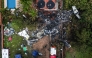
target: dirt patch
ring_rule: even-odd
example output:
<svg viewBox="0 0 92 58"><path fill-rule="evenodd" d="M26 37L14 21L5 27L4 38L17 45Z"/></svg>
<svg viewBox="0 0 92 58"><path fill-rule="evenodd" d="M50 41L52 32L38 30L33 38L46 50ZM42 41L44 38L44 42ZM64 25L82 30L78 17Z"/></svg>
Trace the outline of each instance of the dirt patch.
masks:
<svg viewBox="0 0 92 58"><path fill-rule="evenodd" d="M50 50L49 52L50 44L50 37L49 36L45 36L37 42L33 44L33 49L37 50L43 54L42 56L38 56L38 58L49 58L49 56Z"/></svg>

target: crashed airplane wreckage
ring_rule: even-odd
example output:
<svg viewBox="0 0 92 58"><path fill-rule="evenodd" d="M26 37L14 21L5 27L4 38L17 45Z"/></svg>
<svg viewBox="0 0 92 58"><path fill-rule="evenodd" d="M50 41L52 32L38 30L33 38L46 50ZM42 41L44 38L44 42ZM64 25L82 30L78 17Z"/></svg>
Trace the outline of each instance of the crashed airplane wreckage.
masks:
<svg viewBox="0 0 92 58"><path fill-rule="evenodd" d="M38 12L38 17L41 18L42 20L40 20L40 23L41 23L41 27L38 28L37 30L34 31L34 32L32 32L32 35L31 35L33 38L30 39L30 38L27 41L28 42L28 45L32 46L33 43L37 42L38 40L47 35L49 35L53 41L56 35L59 35L59 37L58 37L62 43L64 43L66 47L70 48L72 46L67 42L67 40L65 39L66 33L65 29L66 29L66 27L62 25L64 25L64 23L71 22L70 18L71 19L71 16L73 14L76 15L77 18L80 19L79 13L77 9L75 6L72 6L72 10L67 11L67 10L58 11L57 13L55 13L54 12L49 15L44 15L44 13L43 12L41 12L40 11ZM52 16L54 16L53 20L51 20ZM42 26L43 24L46 24L44 26ZM61 29L60 26L63 28ZM62 33L61 33L61 30L62 30ZM62 35L61 35L62 34Z"/></svg>

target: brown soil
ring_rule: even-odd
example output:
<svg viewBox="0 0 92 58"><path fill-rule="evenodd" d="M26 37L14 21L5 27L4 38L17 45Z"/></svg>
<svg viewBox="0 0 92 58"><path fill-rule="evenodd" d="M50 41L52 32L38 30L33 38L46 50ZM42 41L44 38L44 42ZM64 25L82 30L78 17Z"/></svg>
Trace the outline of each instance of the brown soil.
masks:
<svg viewBox="0 0 92 58"><path fill-rule="evenodd" d="M43 54L42 56L38 56L38 58L49 58L49 56L50 50L49 52L50 44L50 39L49 41L50 37L49 36L45 36L37 42L33 44L33 49L37 50Z"/></svg>

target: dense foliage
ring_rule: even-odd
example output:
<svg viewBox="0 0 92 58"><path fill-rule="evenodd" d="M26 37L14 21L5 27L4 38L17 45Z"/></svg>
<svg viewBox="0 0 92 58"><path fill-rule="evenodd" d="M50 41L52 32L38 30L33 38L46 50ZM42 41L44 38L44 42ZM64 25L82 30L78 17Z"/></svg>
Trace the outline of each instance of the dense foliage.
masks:
<svg viewBox="0 0 92 58"><path fill-rule="evenodd" d="M31 16L31 20L34 21L37 16L37 11L34 6L33 4L33 0L20 0L23 7L23 12L30 15Z"/></svg>
<svg viewBox="0 0 92 58"><path fill-rule="evenodd" d="M92 42L92 0L64 0L64 9L72 9L70 8L74 5L78 8L81 18L80 20L78 19L74 16L73 15L72 22L69 27L68 27L70 32L67 33L69 33L69 37L71 38L69 38L72 42L76 43L74 44L77 45L81 50L85 49L83 50L87 49L85 50L90 52L91 50L92 52L92 44L91 46Z"/></svg>

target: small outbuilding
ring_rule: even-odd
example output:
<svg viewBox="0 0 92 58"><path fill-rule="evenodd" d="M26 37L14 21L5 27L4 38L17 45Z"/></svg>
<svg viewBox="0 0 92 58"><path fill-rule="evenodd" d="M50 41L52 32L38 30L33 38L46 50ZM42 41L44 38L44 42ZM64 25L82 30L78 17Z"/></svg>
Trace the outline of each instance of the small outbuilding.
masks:
<svg viewBox="0 0 92 58"><path fill-rule="evenodd" d="M9 49L2 49L2 58L9 58Z"/></svg>

